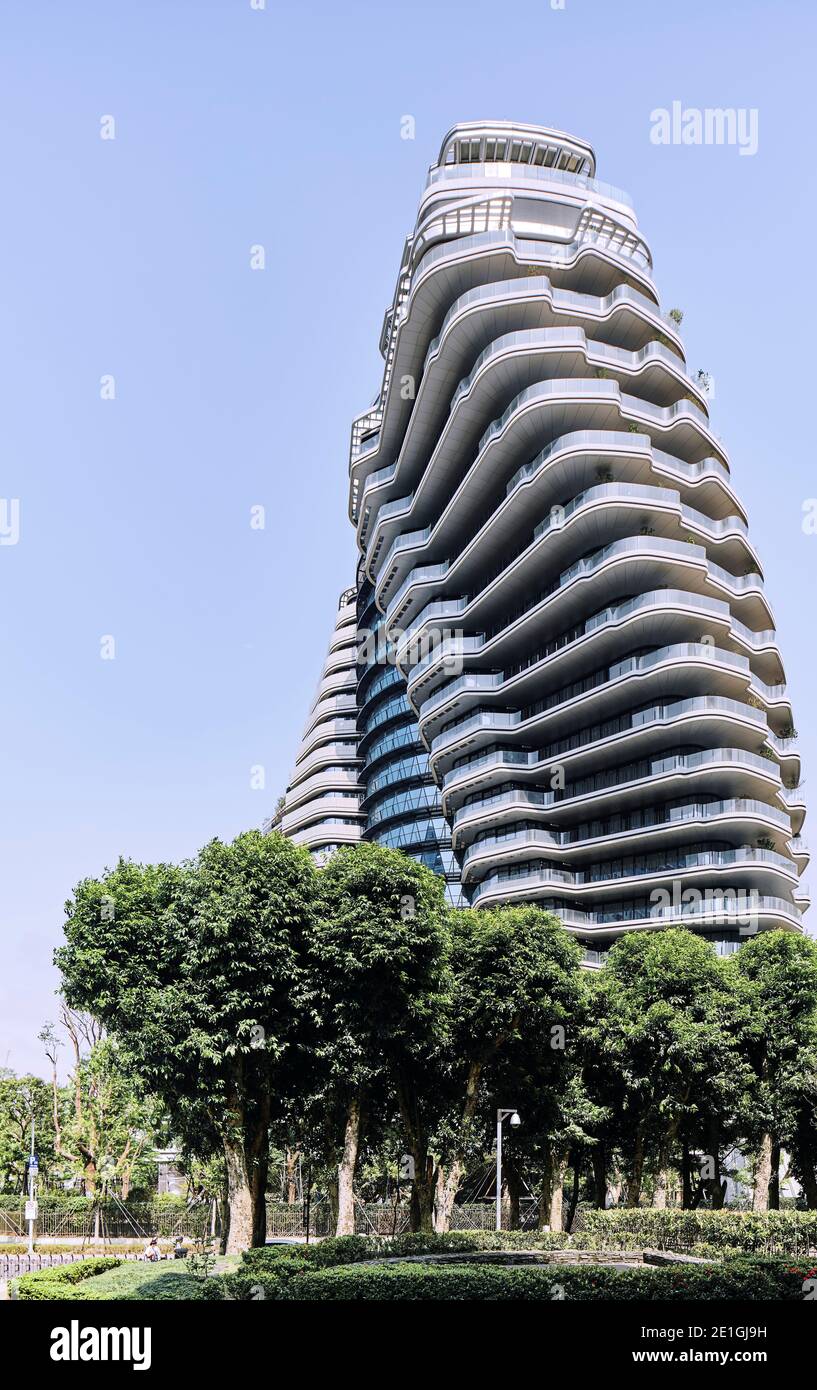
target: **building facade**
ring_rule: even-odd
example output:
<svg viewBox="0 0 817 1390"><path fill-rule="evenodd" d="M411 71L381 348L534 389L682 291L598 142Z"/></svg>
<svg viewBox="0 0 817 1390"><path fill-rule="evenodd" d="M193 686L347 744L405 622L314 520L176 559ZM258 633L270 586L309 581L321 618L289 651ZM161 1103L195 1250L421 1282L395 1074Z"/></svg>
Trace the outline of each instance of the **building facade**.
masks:
<svg viewBox="0 0 817 1390"><path fill-rule="evenodd" d="M758 928L800 929L808 898L799 881L808 859L800 833L805 813L793 718L764 581L723 443L710 425L708 378L687 368L678 311L662 311L648 247L627 194L596 179L594 150L582 140L549 129L501 122L468 122L450 131L430 172L381 334L384 374L376 401L352 426L349 506L359 549L357 628L376 634L356 672L361 834L421 855L476 907L533 901L553 910L590 950L603 951L621 931L679 922L705 932L726 952Z"/></svg>
<svg viewBox="0 0 817 1390"><path fill-rule="evenodd" d="M340 595L335 625L313 704L309 714L280 819L265 822L264 830L276 829L309 849L320 863L339 846L358 842L366 821L361 809L357 723L357 590L351 587Z"/></svg>

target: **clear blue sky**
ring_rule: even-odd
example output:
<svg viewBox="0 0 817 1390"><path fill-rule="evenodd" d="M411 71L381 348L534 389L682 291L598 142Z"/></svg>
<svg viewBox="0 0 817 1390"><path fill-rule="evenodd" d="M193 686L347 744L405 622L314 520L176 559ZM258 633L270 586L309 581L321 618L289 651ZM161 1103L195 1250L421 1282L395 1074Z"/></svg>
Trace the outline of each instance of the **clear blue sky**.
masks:
<svg viewBox="0 0 817 1390"><path fill-rule="evenodd" d="M801 532L801 505L817 493L817 472L804 403L814 397L810 310L814 302L814 5L808 0L755 3L567 0L563 11L538 3L276 3L255 11L248 0L4 0L0 68L0 497L20 498L20 542L0 548L3 617L0 1064L43 1070L36 1032L55 1011L52 950L61 937L62 905L75 882L126 855L146 860L187 856L206 840L259 824L285 786L342 588L353 579L353 533L345 517L349 422L374 396L382 369L376 341L428 165L454 120L496 116L548 124L588 137L599 154L599 176L630 190L652 249L664 306L682 306L690 365L715 373L714 427L726 440L774 603L807 771L815 765L815 637L817 538ZM744 158L733 148L653 146L650 111L672 104L758 109L759 153ZM250 246L266 246L267 270L249 270ZM115 375L116 400L99 400L101 375ZM252 765L265 765L266 792L250 790ZM266 505L266 530L250 529L250 507ZM416 140L400 139L401 116L415 116ZM100 140L100 119L114 116L116 140ZM115 637L116 660L101 660L100 639Z"/></svg>

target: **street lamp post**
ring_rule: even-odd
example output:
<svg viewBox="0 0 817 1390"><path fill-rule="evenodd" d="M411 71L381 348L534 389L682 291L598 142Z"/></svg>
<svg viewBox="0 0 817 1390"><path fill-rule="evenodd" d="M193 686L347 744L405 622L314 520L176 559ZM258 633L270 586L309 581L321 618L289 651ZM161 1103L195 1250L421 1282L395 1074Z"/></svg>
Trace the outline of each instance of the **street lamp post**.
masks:
<svg viewBox="0 0 817 1390"><path fill-rule="evenodd" d="M510 1116L510 1125L515 1128L521 1124L520 1116L514 1108L498 1108L497 1113L496 1159L496 1220L495 1227L498 1232L502 1229L501 1222L502 1168L502 1125L504 1120Z"/></svg>
<svg viewBox="0 0 817 1390"><path fill-rule="evenodd" d="M34 1229L36 1205L36 1176L38 1167L35 1152L35 1121L32 1113L31 1130L31 1147L28 1168L28 1200L26 1204L27 1209L26 1214L28 1218L28 1246L29 1256L33 1255L34 1245Z"/></svg>

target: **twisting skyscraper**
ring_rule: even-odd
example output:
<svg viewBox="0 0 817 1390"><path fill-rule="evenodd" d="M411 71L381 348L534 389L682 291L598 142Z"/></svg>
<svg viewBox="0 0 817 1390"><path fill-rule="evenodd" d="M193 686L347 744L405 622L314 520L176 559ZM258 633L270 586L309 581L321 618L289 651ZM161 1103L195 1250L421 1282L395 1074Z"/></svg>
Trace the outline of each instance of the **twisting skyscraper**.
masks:
<svg viewBox="0 0 817 1390"><path fill-rule="evenodd" d="M804 812L792 716L772 616L723 443L710 427L706 374L687 371L678 311L661 312L648 248L626 193L595 179L595 156L585 141L548 129L501 122L468 122L449 131L428 179L382 331L383 381L374 405L352 425L350 509L360 551L356 618L366 640L358 667L357 725L363 835L406 849L445 873L474 906L531 900L553 909L589 948L604 948L622 930L680 922L707 932L727 950L758 927L801 927Z"/></svg>

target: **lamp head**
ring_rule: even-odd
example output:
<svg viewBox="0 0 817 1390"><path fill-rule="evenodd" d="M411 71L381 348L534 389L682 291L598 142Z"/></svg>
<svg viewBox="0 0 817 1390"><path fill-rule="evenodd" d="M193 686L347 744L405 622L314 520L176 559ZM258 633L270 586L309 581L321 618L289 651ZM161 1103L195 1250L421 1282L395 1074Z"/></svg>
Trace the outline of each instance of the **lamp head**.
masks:
<svg viewBox="0 0 817 1390"><path fill-rule="evenodd" d="M520 1126L522 1122L518 1112L514 1111L510 1118L509 1123L511 1127L515 1128Z"/></svg>

